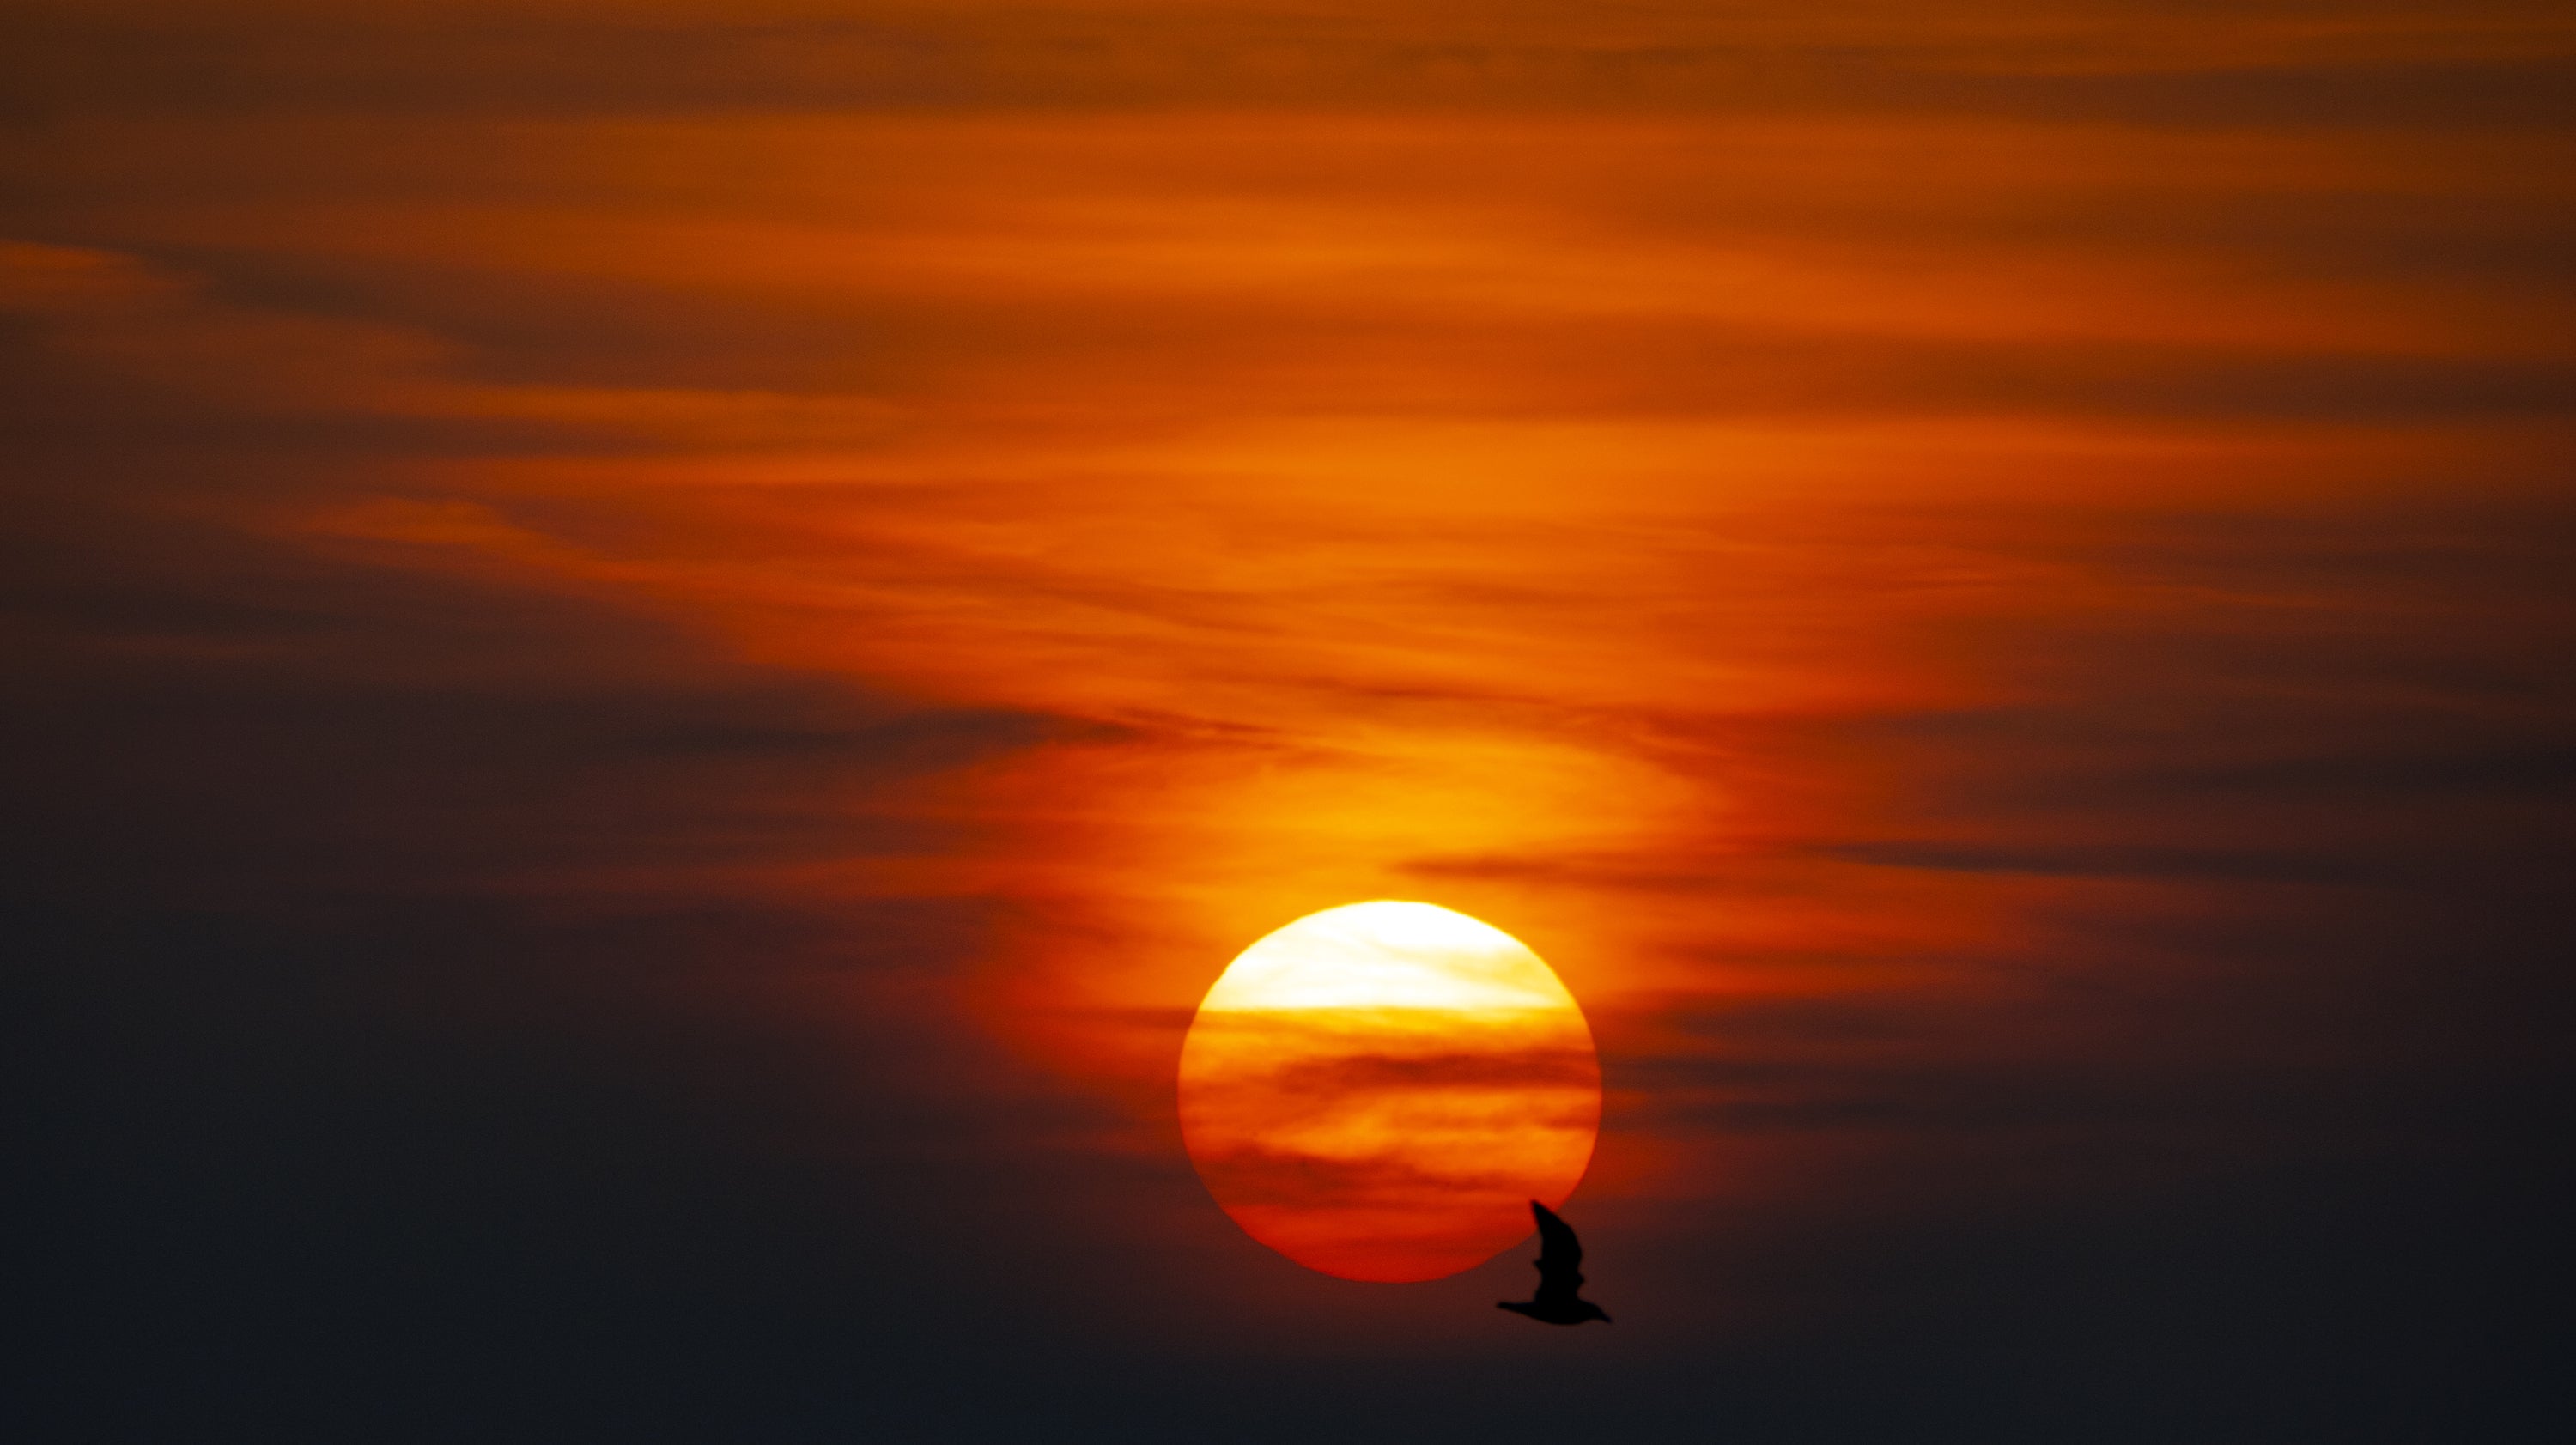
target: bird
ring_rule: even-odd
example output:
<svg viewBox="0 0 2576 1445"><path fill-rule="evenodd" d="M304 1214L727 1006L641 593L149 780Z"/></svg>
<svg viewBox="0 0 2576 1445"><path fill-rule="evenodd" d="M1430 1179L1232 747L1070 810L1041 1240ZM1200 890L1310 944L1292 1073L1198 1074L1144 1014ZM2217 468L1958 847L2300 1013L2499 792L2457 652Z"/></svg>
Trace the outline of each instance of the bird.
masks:
<svg viewBox="0 0 2576 1445"><path fill-rule="evenodd" d="M1578 1297L1585 1278L1579 1271L1583 1250L1572 1228L1543 1204L1531 1200L1530 1207L1540 1239L1541 1253L1533 1262L1541 1277L1533 1298L1525 1302L1502 1301L1496 1306L1548 1324L1571 1326L1595 1319L1609 1324L1611 1317L1594 1303Z"/></svg>

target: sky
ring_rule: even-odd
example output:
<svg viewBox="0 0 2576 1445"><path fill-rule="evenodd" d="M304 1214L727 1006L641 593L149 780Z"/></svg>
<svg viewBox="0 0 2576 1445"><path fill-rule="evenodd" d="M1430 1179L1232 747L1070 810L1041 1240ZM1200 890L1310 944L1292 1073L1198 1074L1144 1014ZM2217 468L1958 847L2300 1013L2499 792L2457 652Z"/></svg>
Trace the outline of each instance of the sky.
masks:
<svg viewBox="0 0 2576 1445"><path fill-rule="evenodd" d="M2560 4L1978 0L1965 4L699 0L17 0L0 19L0 622L6 1027L35 1227L17 1233L32 1439L97 1442L1457 1441L1528 1431L1771 1442L2513 1441L2559 1417L2564 1303L2537 1283L2566 1207L2567 861L2576 831L2576 23ZM1525 1249L1431 1284L1340 1281L1266 1251L1217 1208L1182 1147L1174 1072L1194 1008L1236 953L1293 918L1371 898L1455 908L1526 942L1578 1000L1600 1055L1602 1133L1566 1212L1614 1325L1555 1331L1490 1308L1532 1284Z"/></svg>

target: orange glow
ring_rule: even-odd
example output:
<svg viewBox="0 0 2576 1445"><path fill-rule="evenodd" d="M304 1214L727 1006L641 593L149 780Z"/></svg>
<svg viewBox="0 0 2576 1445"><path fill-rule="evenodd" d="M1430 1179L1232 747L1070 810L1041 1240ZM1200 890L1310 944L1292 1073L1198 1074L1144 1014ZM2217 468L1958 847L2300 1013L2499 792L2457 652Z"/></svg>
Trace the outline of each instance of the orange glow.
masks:
<svg viewBox="0 0 2576 1445"><path fill-rule="evenodd" d="M1400 45L1283 110L1208 65L1207 17L1149 4L1097 53L1173 68L1154 105L1091 105L1047 88L992 102L617 106L519 109L63 118L0 148L10 194L57 198L0 251L0 315L38 345L25 376L92 374L137 518L205 519L317 567L606 617L679 653L643 662L602 641L611 682L724 715L749 675L763 725L684 724L560 749L581 778L654 745L774 810L715 808L681 840L490 866L475 885L515 896L956 914L906 1000L967 1016L1043 1083L1102 1106L1047 1118L1045 1147L1150 1162L1159 1202L1239 1248L1176 1166L1182 1144L1234 1219L1289 1257L1356 1278L1423 1278L1471 1265L1526 1229L1525 1198L1700 1212L1815 1182L1915 1117L1888 1102L1935 1065L2039 1071L2093 1051L2057 1020L2090 969L2147 989L2211 966L2175 938L2218 891L2380 876L2380 855L2308 873L2272 858L2347 832L2324 800L2456 720L2479 758L2518 756L2511 644L2539 615L2469 543L2563 481L2575 298L2552 269L2576 165L2563 131L2183 114L2168 125L2011 94L1954 106L1964 71L1942 60L1926 92L1847 106L1724 85L1692 20L1612 81L1597 13L1567 11L1566 71L1498 51L1485 105L1451 107ZM1276 925L1347 900L1427 897L1494 922L1552 959L1584 1010L1439 1001L1203 998L1212 966ZM2416 41L2199 16L2085 48L2076 34L2014 42L2046 93L2099 63L2220 64ZM308 649L426 696L501 680L590 717L512 628L479 622L491 640L397 670L369 627L255 633L240 664ZM1879 56L1878 37L1785 9L1769 25ZM202 466L157 438L240 433L245 450ZM1597 1043L1619 1085L1596 1159ZM1894 32L1984 23L1882 5ZM2430 690L2482 668L2497 681L2455 707ZM803 1012L859 1011L829 978ZM192 556L145 527L135 555ZM269 593L222 616L292 615Z"/></svg>
<svg viewBox="0 0 2576 1445"><path fill-rule="evenodd" d="M1266 936L1237 958L1201 1003L1180 1059L1180 1118L1189 1153L1216 1200L1251 1237L1306 1266L1343 1278L1395 1282L1436 1279L1480 1264L1528 1233L1527 1200L1561 1203L1584 1174L1599 1127L1601 1078L1592 1038L1576 1001L1542 960L1514 938L1464 915L1423 903L1376 901L1314 913Z"/></svg>

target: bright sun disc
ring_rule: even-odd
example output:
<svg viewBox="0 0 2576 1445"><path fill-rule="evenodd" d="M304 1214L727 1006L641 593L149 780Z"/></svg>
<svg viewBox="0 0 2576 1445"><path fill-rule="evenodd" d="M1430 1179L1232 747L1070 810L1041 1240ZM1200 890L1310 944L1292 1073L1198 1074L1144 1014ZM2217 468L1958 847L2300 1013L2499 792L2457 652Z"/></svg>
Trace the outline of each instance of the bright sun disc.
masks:
<svg viewBox="0 0 2576 1445"><path fill-rule="evenodd" d="M1191 1159L1222 1209L1253 1238L1306 1266L1344 1278L1395 1282L1436 1279L1478 1265L1529 1234L1528 1200L1559 1204L1582 1178L1597 1136L1601 1102L1598 1054L1578 1004L1545 962L1513 937L1465 915L1424 903L1376 901L1313 913L1261 939L1233 961L1202 1002L1183 1048L1179 1075L1180 1121Z"/></svg>

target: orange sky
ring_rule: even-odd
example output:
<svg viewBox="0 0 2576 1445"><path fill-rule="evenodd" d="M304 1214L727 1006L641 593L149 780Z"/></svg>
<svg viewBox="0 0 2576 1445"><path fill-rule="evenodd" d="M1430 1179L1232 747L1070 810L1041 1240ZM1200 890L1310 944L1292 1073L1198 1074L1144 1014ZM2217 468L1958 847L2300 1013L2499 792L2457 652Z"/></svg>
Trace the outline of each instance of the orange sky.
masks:
<svg viewBox="0 0 2576 1445"><path fill-rule="evenodd" d="M1382 896L1454 906L1529 941L1593 1016L1611 1102L1585 1204L1610 1221L1831 1189L1854 1159L1940 1160L1907 1177L1926 1195L2059 1169L2062 1119L1915 1127L1911 1089L1928 1071L2019 1079L2086 1067L2273 1066L2300 1046L2195 1017L2185 1046L2139 1023L2265 952L2265 920L2337 912L2420 846L2456 856L2537 826L2527 798L2418 790L2396 811L2333 780L2547 749L2569 700L2548 659L2572 639L2542 542L2563 503L2576 366L2576 154L2555 89L2576 34L2560 5L1689 6L1084 4L826 4L134 4L24 7L0 46L25 110L0 145L0 295L16 371L107 458L59 490L81 536L182 526L367 576L444 579L659 628L679 669L751 667L937 711L1043 720L1011 745L874 773L775 771L724 785L795 812L793 837L711 825L685 845L461 865L457 888L596 908L643 896L829 908L864 900L972 900L994 921L927 986L1067 1095L1106 1103L1068 1146L1119 1159L1176 1159L1171 1073L1187 1011L1245 944L1309 911ZM500 676L506 646L426 660L352 644L315 668L439 681ZM189 665L326 643L153 640ZM2202 1155L2149 1124L2130 1162ZM800 981L797 1008L862 1007ZM2128 1013L2069 1001L2134 990Z"/></svg>
<svg viewBox="0 0 2576 1445"><path fill-rule="evenodd" d="M2508 397L2567 374L2568 297L2523 273L2424 267L2402 253L2299 263L2319 228L2466 206L2514 217L2556 214L2566 172L2555 140L1925 118L981 114L576 120L394 119L326 130L293 118L62 127L92 189L60 209L121 246L20 243L9 295L70 357L259 412L531 425L559 436L532 454L389 460L242 519L404 565L504 570L672 617L752 659L867 678L930 699L1035 708L1118 729L923 805L1027 814L1028 842L952 862L949 887L1028 886L1158 918L1197 949L1165 975L1083 981L1122 1002L1178 1003L1238 942L1314 905L1387 892L1425 860L1656 856L1908 827L1862 780L1729 767L1719 730L1985 704L2026 690L1971 638L2018 617L2222 606L2070 557L2130 517L2245 503L2286 510L2403 498L2431 463L2444 490L2512 497L2542 486L2560 422L2445 394L2499 376ZM1562 954L1587 990L1704 985L1655 961L1676 943L1763 923L1527 897L1525 925L1620 934ZM273 279L214 285L183 254ZM376 315L333 314L355 289Z"/></svg>

